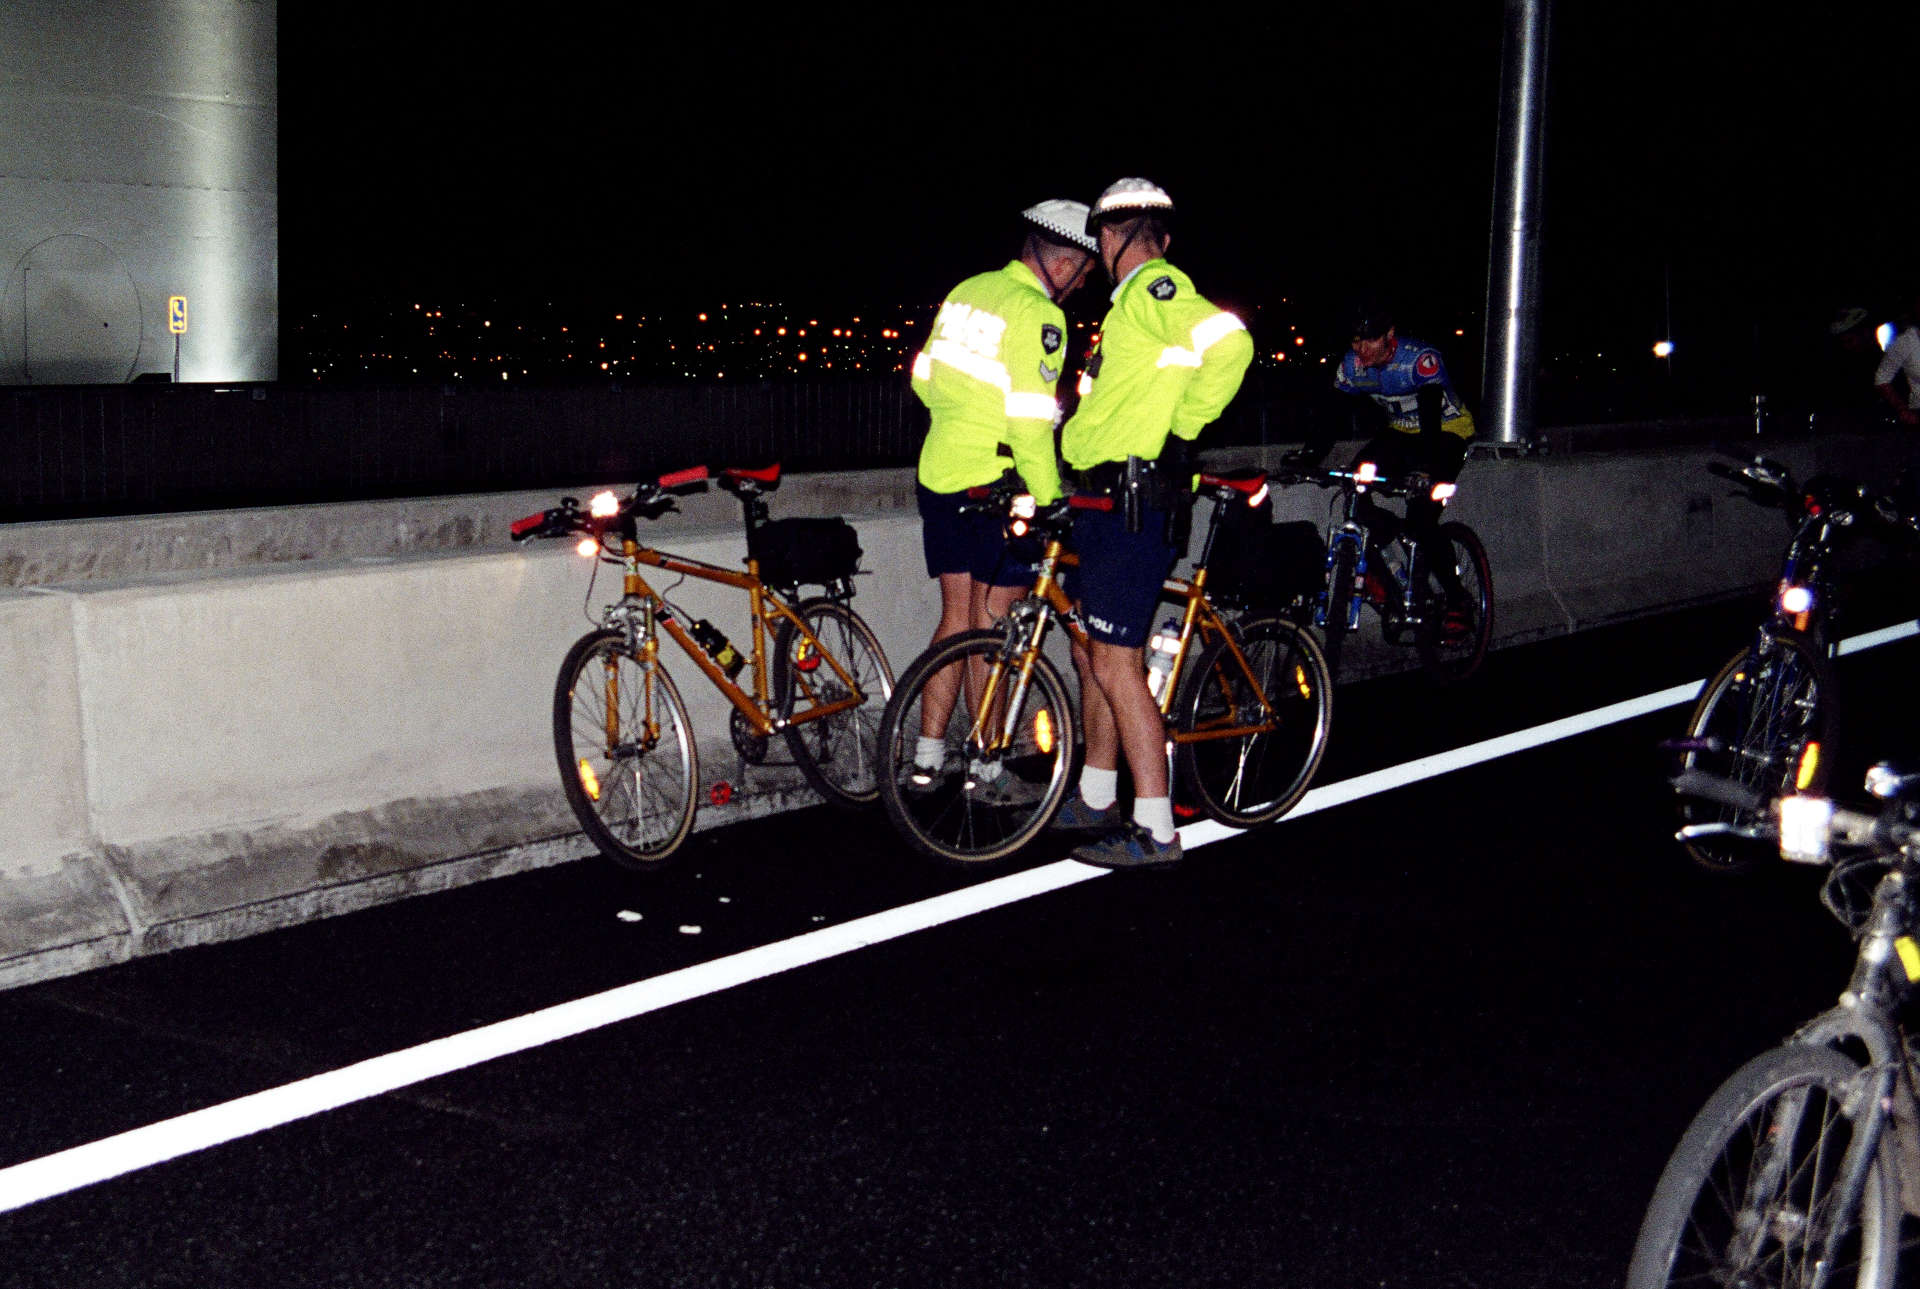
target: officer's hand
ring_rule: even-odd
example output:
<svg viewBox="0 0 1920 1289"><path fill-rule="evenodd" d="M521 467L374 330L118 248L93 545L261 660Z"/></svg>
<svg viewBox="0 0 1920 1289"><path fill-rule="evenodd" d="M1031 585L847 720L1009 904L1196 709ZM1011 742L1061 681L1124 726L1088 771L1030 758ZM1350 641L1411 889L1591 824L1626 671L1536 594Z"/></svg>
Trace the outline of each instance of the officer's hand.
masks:
<svg viewBox="0 0 1920 1289"><path fill-rule="evenodd" d="M1432 480L1429 474L1420 470L1412 470L1405 476L1405 487L1408 495L1425 495L1430 491Z"/></svg>

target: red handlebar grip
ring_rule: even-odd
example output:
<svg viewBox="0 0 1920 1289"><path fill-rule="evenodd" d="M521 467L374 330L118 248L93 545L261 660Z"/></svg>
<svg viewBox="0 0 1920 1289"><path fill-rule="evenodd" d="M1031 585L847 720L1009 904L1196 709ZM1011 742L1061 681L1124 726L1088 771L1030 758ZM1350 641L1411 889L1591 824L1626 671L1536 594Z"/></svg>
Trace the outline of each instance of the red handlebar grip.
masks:
<svg viewBox="0 0 1920 1289"><path fill-rule="evenodd" d="M671 488L706 480L709 476L708 468L704 466L695 466L682 470L660 476L657 482L661 488Z"/></svg>
<svg viewBox="0 0 1920 1289"><path fill-rule="evenodd" d="M1114 498L1108 495L1094 496L1087 496L1075 494L1070 496L1068 500L1069 508L1102 511L1111 511L1114 507Z"/></svg>
<svg viewBox="0 0 1920 1289"><path fill-rule="evenodd" d="M546 521L544 512L514 521L510 527L510 534L514 537L520 537L537 529Z"/></svg>

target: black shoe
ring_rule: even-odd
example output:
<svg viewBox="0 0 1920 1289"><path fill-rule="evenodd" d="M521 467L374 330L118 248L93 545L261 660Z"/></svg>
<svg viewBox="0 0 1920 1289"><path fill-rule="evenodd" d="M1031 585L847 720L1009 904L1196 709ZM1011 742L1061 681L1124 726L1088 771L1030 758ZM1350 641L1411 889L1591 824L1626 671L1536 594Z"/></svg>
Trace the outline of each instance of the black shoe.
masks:
<svg viewBox="0 0 1920 1289"><path fill-rule="evenodd" d="M1150 830L1135 822L1129 821L1100 840L1082 844L1071 852L1072 858L1102 868L1125 869L1163 867L1178 864L1182 857L1182 846L1177 833L1170 842L1163 844L1156 841Z"/></svg>

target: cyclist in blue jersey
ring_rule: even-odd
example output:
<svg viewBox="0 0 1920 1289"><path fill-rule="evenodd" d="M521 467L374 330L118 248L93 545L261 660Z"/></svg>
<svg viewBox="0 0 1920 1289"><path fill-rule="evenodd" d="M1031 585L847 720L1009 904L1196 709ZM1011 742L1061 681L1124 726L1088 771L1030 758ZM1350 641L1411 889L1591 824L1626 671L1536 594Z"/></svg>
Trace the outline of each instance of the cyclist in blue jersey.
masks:
<svg viewBox="0 0 1920 1289"><path fill-rule="evenodd" d="M1344 394L1368 399L1384 412L1388 428L1368 441L1357 459L1374 461L1385 475L1418 481L1414 476L1425 476L1426 485L1408 491L1407 524L1417 537L1436 528L1443 507L1427 493L1432 483L1455 481L1475 431L1475 421L1451 383L1440 350L1415 339L1399 337L1390 311L1375 302L1365 302L1350 312L1350 351L1343 356L1334 387Z"/></svg>

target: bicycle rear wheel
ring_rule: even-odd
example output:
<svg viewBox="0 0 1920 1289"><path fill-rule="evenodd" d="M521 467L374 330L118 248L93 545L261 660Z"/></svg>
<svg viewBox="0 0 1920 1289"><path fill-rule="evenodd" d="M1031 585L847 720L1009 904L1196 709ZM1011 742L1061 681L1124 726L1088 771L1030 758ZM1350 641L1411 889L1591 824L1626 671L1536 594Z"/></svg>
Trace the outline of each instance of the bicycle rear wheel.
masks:
<svg viewBox="0 0 1920 1289"><path fill-rule="evenodd" d="M1800 783L1801 763L1811 742L1830 750L1839 720L1837 688L1825 654L1797 631L1763 630L1754 644L1728 661L1703 689L1688 722L1685 736L1699 746L1683 755L1682 765L1745 784L1771 795L1796 790L1825 791L1827 755L1815 754L1804 783ZM1722 872L1737 872L1774 853L1771 843L1730 836L1707 836L1684 843L1689 854L1704 867ZM1752 822L1748 812L1726 805L1687 797L1679 806L1685 823L1729 823L1737 826Z"/></svg>
<svg viewBox="0 0 1920 1289"><path fill-rule="evenodd" d="M1004 661L1004 632L982 629L949 637L930 648L908 666L883 716L880 741L885 768L879 792L893 826L920 853L945 864L968 865L1007 859L1039 835L1066 797L1077 727L1066 688L1054 666L1043 656L1035 656L1028 685L1020 693L1018 664ZM966 685L937 736L944 742L941 766L922 770L915 762L928 680L950 666L968 670L971 662L986 676L978 695L969 700Z"/></svg>
<svg viewBox="0 0 1920 1289"><path fill-rule="evenodd" d="M1221 731L1221 736L1177 744L1177 763L1183 780L1210 818L1232 827L1250 828L1280 817L1304 795L1324 754L1331 726L1332 684L1326 662L1310 633L1279 617L1260 617L1238 625L1238 656L1225 639L1210 646L1183 678L1172 707L1176 731L1185 734ZM1259 732L1230 734L1227 729L1261 727Z"/></svg>
<svg viewBox="0 0 1920 1289"><path fill-rule="evenodd" d="M851 808L870 807L876 800L880 783L879 730L882 714L893 687L892 672L874 631L850 607L825 597L804 601L795 608L810 632L863 695L864 703L833 715L789 727L783 732L798 766L811 787L831 804ZM775 633L772 673L775 710L784 718L851 697L853 692L825 658L819 657L790 620L782 619Z"/></svg>
<svg viewBox="0 0 1920 1289"><path fill-rule="evenodd" d="M656 662L647 662L628 654L622 632L602 629L580 638L565 656L556 684L553 706L555 748L565 796L586 834L610 861L639 871L659 866L679 847L691 829L696 809L697 751L683 702L669 674Z"/></svg>
<svg viewBox="0 0 1920 1289"><path fill-rule="evenodd" d="M1481 541L1471 529L1460 523L1445 523L1437 528L1438 541L1422 552L1422 586L1415 594L1420 619L1415 641L1423 667L1441 684L1455 683L1471 676L1484 660L1493 624L1494 606L1490 566Z"/></svg>
<svg viewBox="0 0 1920 1289"><path fill-rule="evenodd" d="M1835 1050L1807 1045L1788 1045L1755 1058L1728 1079L1701 1110L1675 1150L1656 1188L1638 1237L1627 1276L1627 1289L1680 1285L1792 1287L1811 1284L1830 1232L1836 1236L1823 1283L1836 1289L1892 1286L1897 1267L1901 1205L1889 1147L1891 1124L1884 1125L1856 1207L1838 1185L1848 1147L1863 1125L1856 1117L1874 1098L1855 1095L1860 1066Z"/></svg>

